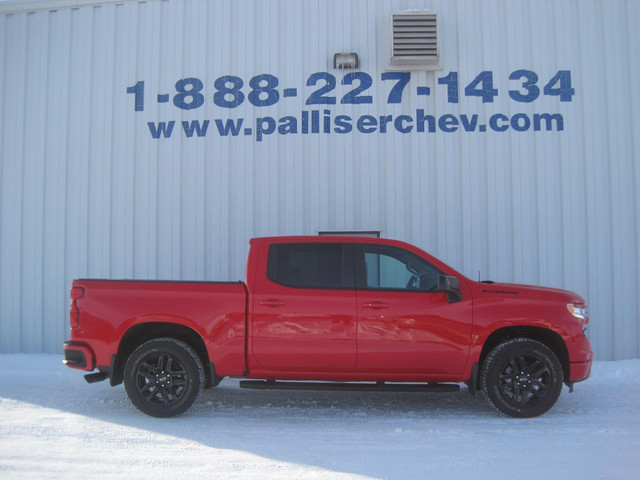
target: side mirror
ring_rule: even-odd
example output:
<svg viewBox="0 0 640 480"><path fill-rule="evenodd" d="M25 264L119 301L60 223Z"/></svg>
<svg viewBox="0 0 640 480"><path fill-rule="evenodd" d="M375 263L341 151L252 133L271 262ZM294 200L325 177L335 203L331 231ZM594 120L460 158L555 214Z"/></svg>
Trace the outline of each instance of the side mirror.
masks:
<svg viewBox="0 0 640 480"><path fill-rule="evenodd" d="M440 292L447 293L447 298L449 303L453 303L458 302L462 300L462 295L460 289L459 281L457 277L451 276L440 275L438 279L438 285L436 291Z"/></svg>

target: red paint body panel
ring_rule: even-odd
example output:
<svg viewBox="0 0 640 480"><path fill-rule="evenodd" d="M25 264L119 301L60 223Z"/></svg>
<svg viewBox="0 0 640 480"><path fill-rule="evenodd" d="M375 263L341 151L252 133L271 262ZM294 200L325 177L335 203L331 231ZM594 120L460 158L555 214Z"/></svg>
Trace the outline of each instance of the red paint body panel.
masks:
<svg viewBox="0 0 640 480"><path fill-rule="evenodd" d="M71 330L71 342L64 347L91 358L85 369L110 365L113 356L120 353L123 338L133 328L145 324L168 324L185 326L199 336L206 347L207 361L214 363L216 375L268 379L350 381L467 381L471 378L473 365L481 360L485 343L496 332L516 327L541 329L559 338L566 349L571 382L582 380L589 375L592 358L590 343L583 333L585 325L567 310L567 303L585 304L580 296L567 291L518 285L480 283L472 281L416 247L398 241L357 237L276 237L252 239L245 283L219 283L77 280L73 282L72 314L79 315L79 325ZM395 247L419 256L448 276L457 277L462 300L450 303L445 292L367 289L353 287L336 289L295 288L272 282L267 275L269 246L283 243L339 243L352 245L371 244ZM78 287L84 289L84 295L79 295Z"/></svg>
<svg viewBox="0 0 640 480"><path fill-rule="evenodd" d="M269 243L252 242L254 281L249 283L251 295L249 301L250 314L249 337L250 352L249 357L249 370L252 375L260 371L268 377L276 372L293 371L301 374L324 372L353 372L357 354L356 340L357 316L355 290L300 289L283 286L268 280L266 276Z"/></svg>
<svg viewBox="0 0 640 480"><path fill-rule="evenodd" d="M500 329L519 326L526 327L536 327L554 332L561 337L566 346L570 362L587 362L590 367L592 360L591 344L584 334L584 324L570 314L566 307L567 303L585 304L584 299L575 293L558 289L511 284L486 284L475 282L469 282L473 287L474 309L474 325L469 362L466 375L470 375L472 364L479 361L481 352L485 342L492 333ZM568 381L576 382L588 378L588 370L585 376L572 369Z"/></svg>
<svg viewBox="0 0 640 480"><path fill-rule="evenodd" d="M356 372L410 373L434 376L442 376L449 380L460 380L467 361L472 327L472 305L469 300L450 304L445 293L393 292L370 292L360 291L358 295L358 358L356 368ZM367 307L375 302L383 302L387 307L376 309Z"/></svg>
<svg viewBox="0 0 640 480"><path fill-rule="evenodd" d="M241 375L244 369L246 289L242 283L211 283L89 280L75 280L72 286L85 288L85 295L76 301L80 312L79 327L71 329L71 342L89 347L94 354L96 366L109 366L112 355L116 354L121 341L127 331L135 326L152 323L165 323L185 326L193 330L204 340L210 360L232 374Z"/></svg>

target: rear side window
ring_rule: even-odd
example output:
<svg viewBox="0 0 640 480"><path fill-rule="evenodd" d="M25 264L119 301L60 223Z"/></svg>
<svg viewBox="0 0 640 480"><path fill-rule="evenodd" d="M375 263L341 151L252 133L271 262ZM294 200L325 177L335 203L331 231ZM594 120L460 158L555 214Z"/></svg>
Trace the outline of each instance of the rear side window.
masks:
<svg viewBox="0 0 640 480"><path fill-rule="evenodd" d="M353 288L353 274L349 279L348 269L344 268L345 262L345 245L328 243L316 244L304 244L287 243L270 245L267 269L267 278L273 282L290 287L325 289Z"/></svg>

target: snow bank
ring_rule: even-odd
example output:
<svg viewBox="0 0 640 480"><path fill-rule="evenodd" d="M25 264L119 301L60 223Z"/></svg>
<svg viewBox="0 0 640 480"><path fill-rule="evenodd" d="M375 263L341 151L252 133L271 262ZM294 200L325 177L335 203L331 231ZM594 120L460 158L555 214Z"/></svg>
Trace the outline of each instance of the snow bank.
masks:
<svg viewBox="0 0 640 480"><path fill-rule="evenodd" d="M480 397L473 398L465 392L450 394L254 391L238 389L237 380L226 380L217 388L206 391L185 415L168 420L146 417L130 405L122 386L111 388L106 382L90 385L83 382L82 373L63 366L59 355L0 355L0 475L3 479L26 478L140 478L250 478L263 479L288 478L489 479L636 479L640 464L640 360L595 363L591 379L577 385L573 395L565 388L555 408L540 418L521 420L502 417Z"/></svg>

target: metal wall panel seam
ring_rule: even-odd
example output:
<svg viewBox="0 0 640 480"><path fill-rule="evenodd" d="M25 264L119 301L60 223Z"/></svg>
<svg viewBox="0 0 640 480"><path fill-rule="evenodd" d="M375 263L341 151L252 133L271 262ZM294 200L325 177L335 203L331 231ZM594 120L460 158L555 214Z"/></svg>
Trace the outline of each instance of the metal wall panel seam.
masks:
<svg viewBox="0 0 640 480"><path fill-rule="evenodd" d="M4 318L1 342L6 351L17 352L23 349L21 320L22 316L21 287L23 280L23 274L21 269L23 252L22 247L22 232L23 166L20 161L24 156L24 146L26 127L26 114L20 106L24 104L26 92L25 72L27 67L27 15L14 15L6 19L5 41L15 44L11 51L11 68L5 70L3 85L4 99L4 108L11 113L11 122L3 122L4 131L2 148L3 152L2 161L3 165L1 203L3 229L2 246L4 251L0 252L2 269L0 273L4 278L2 285L4 290L0 310Z"/></svg>
<svg viewBox="0 0 640 480"><path fill-rule="evenodd" d="M58 112L64 112L61 116L66 118L67 112L64 100L67 96L65 89L68 84L65 74L68 70L68 28L63 30L62 25L68 25L69 11L64 11L47 15L48 26L47 53L47 83L49 87L46 97L45 108L45 133L44 146L45 154L44 175L45 179L44 196L44 216L43 273L40 287L43 291L43 300L42 323L44 341L41 351L52 351L58 348L58 339L64 337L68 323L64 314L58 314L62 299L66 300L67 291L64 268L66 207L65 202L67 158L65 147L66 122L59 122Z"/></svg>
<svg viewBox="0 0 640 480"><path fill-rule="evenodd" d="M23 272L21 292L23 337L21 342L27 352L40 352L43 348L43 326L44 312L43 308L44 244L44 201L45 181L44 170L46 159L44 144L46 125L44 121L46 117L46 92L36 87L39 79L48 77L46 57L48 28L46 14L30 14L27 18L27 29L38 33L28 39L27 50L33 52L27 59L25 108L32 115L25 115L26 125L25 132L29 131L36 141L28 141L24 134L23 185L22 216L31 220L22 224L22 245L23 255L21 268Z"/></svg>
<svg viewBox="0 0 640 480"><path fill-rule="evenodd" d="M617 349L622 357L627 357L637 349L629 343L637 324L634 315L635 311L633 298L629 299L625 291L629 286L628 280L635 274L633 257L637 254L638 246L634 239L635 227L627 220L633 217L633 172L633 143L627 143L626 139L633 138L631 108L624 92L629 92L633 87L631 82L629 62L626 62L629 36L626 30L626 4L620 3L611 8L612 24L617 26L615 35L607 36L616 43L611 55L615 65L611 70L615 72L616 84L614 98L609 98L607 102L615 108L609 108L609 122L618 121L622 125L613 131L612 151L610 152L612 175L613 211L614 247L613 251L614 273L614 303L620 306L619 315L615 320L619 328L616 333Z"/></svg>
<svg viewBox="0 0 640 480"><path fill-rule="evenodd" d="M4 187L4 183L7 177L4 171L4 166L7 148L5 142L6 114L0 115L0 351L4 351L9 348L10 341L10 335L7 335L5 324L9 323L2 320L8 317L3 306L4 291L9 289L9 276L5 272L8 270L5 264L5 257L7 249L3 240L6 229L5 223L7 214L4 211L7 204L5 200ZM7 16L0 14L0 63L3 67L0 71L0 112L5 112L6 79L7 71L4 67L7 61L6 51L7 45Z"/></svg>
<svg viewBox="0 0 640 480"><path fill-rule="evenodd" d="M635 234L633 242L635 257L635 273L630 290L636 292L629 296L635 300L635 312L631 312L631 318L635 320L635 356L640 358L640 254L637 249L640 244L640 126L640 109L631 107L632 123L631 129L632 133L630 140L632 145L634 188L633 186L634 204L634 214ZM633 70L630 74L630 79L640 77L640 62L636 59L640 58L640 34L637 26L640 21L640 2L629 0L627 4L626 18L627 24L627 31L630 36L627 51L628 58L627 63ZM631 97L630 105L635 106L640 105L640 92L630 84L629 93Z"/></svg>
<svg viewBox="0 0 640 480"><path fill-rule="evenodd" d="M601 320L593 323L592 328L595 354L610 358L614 357L613 332L613 316L604 317L611 312L610 303L612 292L610 262L607 254L611 252L611 244L605 240L610 239L611 226L606 212L611 212L611 207L608 202L609 194L600 186L607 182L608 170L599 169L598 159L607 158L606 151L608 147L602 144L606 142L608 125L603 125L598 122L606 108L600 96L587 97L586 93L584 102L589 102L593 114L585 117L586 126L584 140L587 145L585 149L586 154L587 188L590 193L587 206L592 213L588 220L590 247L589 258L595 259L588 297L592 299L591 312L592 317ZM605 34L600 20L603 16L603 5L600 1L593 9L579 11L583 15L581 25L589 25L580 32L584 54L588 59L590 64L604 64L605 60L602 46ZM595 92L599 86L603 86L606 92L606 69L595 69L591 74L582 78L586 92ZM597 135L598 129L604 135Z"/></svg>

